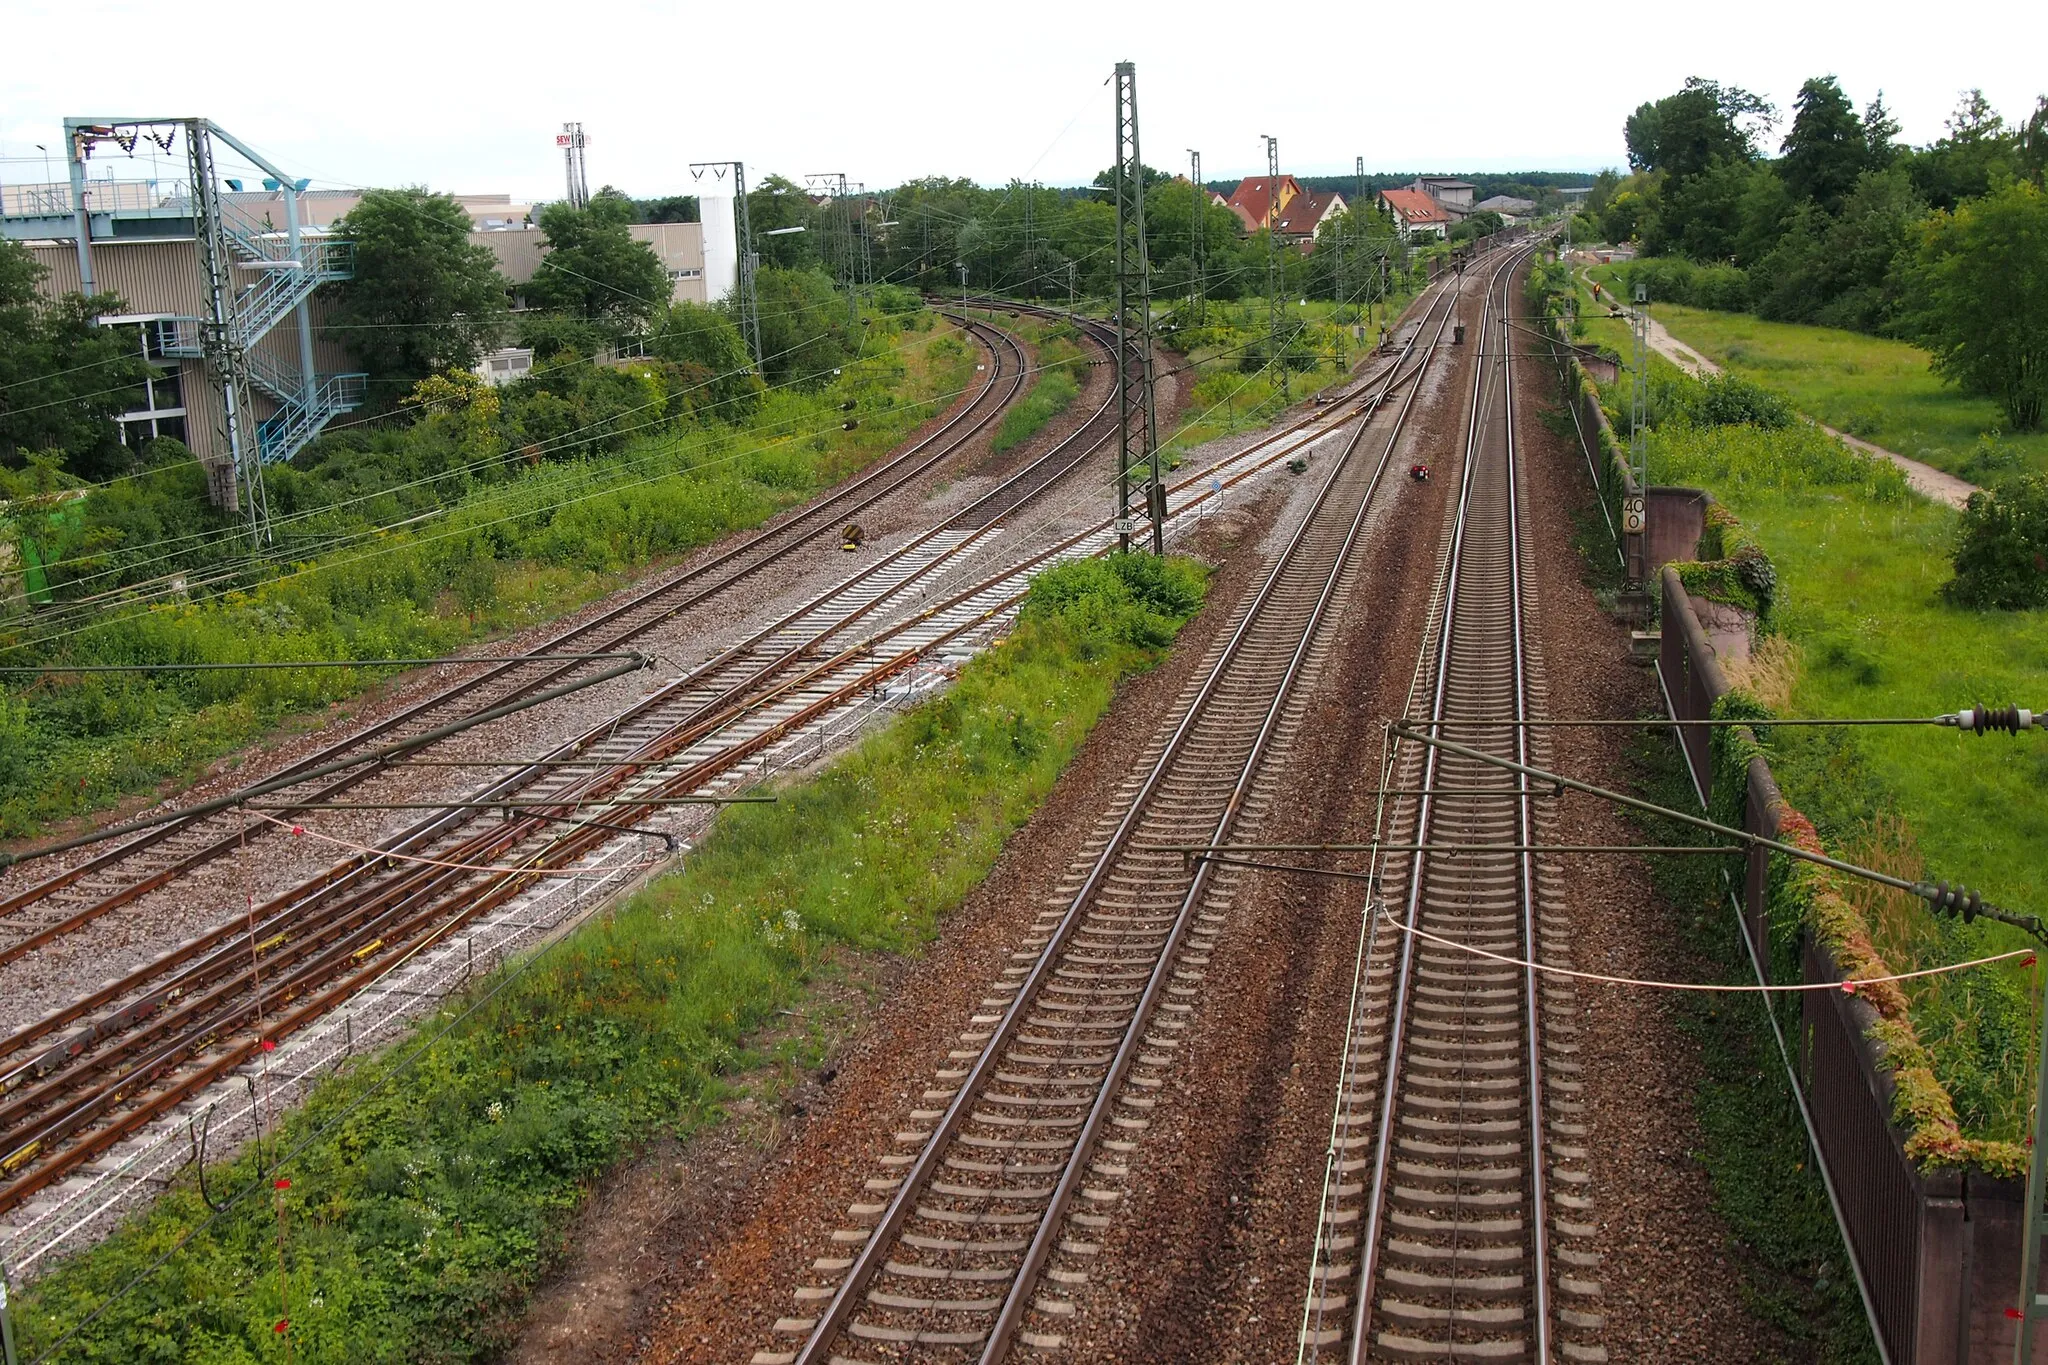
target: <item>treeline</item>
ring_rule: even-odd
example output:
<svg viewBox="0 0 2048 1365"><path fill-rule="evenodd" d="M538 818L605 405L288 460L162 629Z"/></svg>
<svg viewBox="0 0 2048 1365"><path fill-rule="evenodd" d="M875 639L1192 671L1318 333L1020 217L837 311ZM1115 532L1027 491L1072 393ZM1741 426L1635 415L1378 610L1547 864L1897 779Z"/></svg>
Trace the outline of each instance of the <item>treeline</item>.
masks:
<svg viewBox="0 0 2048 1365"><path fill-rule="evenodd" d="M1880 91L1860 113L1833 75L1804 82L1774 157L1766 148L1781 113L1766 100L1741 88L1694 77L1673 95L1641 105L1624 125L1631 173L1602 172L1574 229L1579 236L1638 243L1647 257L1633 272L1654 298L1902 337L1930 347L1944 376L2001 401L2015 429L2038 426L2048 382L2048 333L2037 322L2048 302L2048 202L2040 189L2048 157L2048 96L2021 121L2010 122L1974 89L1962 98L1938 141L1907 147Z"/></svg>
<svg viewBox="0 0 2048 1365"><path fill-rule="evenodd" d="M764 263L785 268L822 270L837 280L876 281L940 293L995 292L1042 299L1100 300L1115 296L1114 215L1107 170L1088 188L1055 188L1018 181L997 187L938 177L912 181L886 193L815 203L805 189L775 176L749 195L749 219ZM1269 262L1266 233L1245 234L1236 215L1187 179L1145 168L1146 233L1154 302L1167 306L1199 289L1203 296L1227 301L1266 294ZM1371 258L1398 246L1391 220L1367 205L1323 223L1311 254L1289 243L1281 255L1281 291L1296 298L1355 299L1367 289Z"/></svg>

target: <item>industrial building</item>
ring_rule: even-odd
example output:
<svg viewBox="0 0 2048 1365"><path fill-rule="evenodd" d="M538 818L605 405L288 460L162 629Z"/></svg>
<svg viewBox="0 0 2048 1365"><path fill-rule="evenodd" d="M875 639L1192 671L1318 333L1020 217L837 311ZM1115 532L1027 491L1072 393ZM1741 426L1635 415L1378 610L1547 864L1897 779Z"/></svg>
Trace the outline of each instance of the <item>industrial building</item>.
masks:
<svg viewBox="0 0 2048 1365"><path fill-rule="evenodd" d="M100 319L105 325L134 328L135 345L152 366L139 406L120 416L123 440L135 445L158 435L181 439L206 468L216 501L248 510L253 528L263 524L260 467L295 455L337 416L362 406L366 380L344 347L323 333L321 286L351 276L352 248L332 227L362 200L358 191L314 190L216 125L199 118L114 119L70 117L64 124L69 183L0 188L0 235L23 242L46 272L40 286L51 298L70 293L118 295L123 309ZM513 307L545 255L532 206L501 193L454 196L472 220L471 241L489 248L511 287ZM701 223L665 223L631 228L662 260L675 300L707 301L705 246ZM144 141L181 176L128 179L92 176L94 153L133 155ZM220 147L261 171L257 185L220 173L214 161Z"/></svg>

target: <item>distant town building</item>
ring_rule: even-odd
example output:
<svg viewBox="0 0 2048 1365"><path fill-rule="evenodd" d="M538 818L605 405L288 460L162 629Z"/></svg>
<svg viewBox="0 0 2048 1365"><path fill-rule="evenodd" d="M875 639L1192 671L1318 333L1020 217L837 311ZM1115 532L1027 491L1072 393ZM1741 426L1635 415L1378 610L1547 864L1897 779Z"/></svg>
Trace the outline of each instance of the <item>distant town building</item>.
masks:
<svg viewBox="0 0 2048 1365"><path fill-rule="evenodd" d="M1500 216L1505 224L1512 225L1517 224L1533 214L1537 206L1534 201L1505 195L1495 195L1474 205L1473 212L1493 212Z"/></svg>
<svg viewBox="0 0 2048 1365"><path fill-rule="evenodd" d="M1448 214L1452 222L1459 221L1472 211L1477 188L1472 183L1449 177L1424 176L1418 178L1407 187L1409 191L1426 195Z"/></svg>

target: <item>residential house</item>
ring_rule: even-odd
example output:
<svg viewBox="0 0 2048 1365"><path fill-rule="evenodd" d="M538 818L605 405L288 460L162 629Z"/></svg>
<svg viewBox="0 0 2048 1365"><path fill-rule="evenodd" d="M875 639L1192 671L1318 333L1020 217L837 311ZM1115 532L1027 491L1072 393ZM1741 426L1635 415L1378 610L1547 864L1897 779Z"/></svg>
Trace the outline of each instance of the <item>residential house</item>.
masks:
<svg viewBox="0 0 2048 1365"><path fill-rule="evenodd" d="M1315 237L1322 223L1346 210L1346 202L1339 191L1318 192L1305 190L1290 200L1281 210L1274 229L1284 240L1297 245L1305 252L1312 250Z"/></svg>
<svg viewBox="0 0 2048 1365"><path fill-rule="evenodd" d="M1276 178L1268 177L1245 178L1225 202L1239 218L1245 232L1254 232L1274 224L1279 214L1298 196L1304 192L1300 184L1290 174Z"/></svg>
<svg viewBox="0 0 2048 1365"><path fill-rule="evenodd" d="M1452 220L1446 209L1427 193L1410 188L1381 190L1378 198L1394 219L1400 231L1406 236L1427 235L1441 238L1446 236Z"/></svg>

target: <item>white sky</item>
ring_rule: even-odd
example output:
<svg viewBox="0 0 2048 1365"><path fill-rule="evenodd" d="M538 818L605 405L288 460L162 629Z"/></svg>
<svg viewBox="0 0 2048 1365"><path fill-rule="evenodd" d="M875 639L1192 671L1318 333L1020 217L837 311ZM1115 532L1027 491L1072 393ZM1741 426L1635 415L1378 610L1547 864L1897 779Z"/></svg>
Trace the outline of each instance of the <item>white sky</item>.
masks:
<svg viewBox="0 0 2048 1365"><path fill-rule="evenodd" d="M1144 159L1184 170L1187 146L1200 147L1211 180L1264 170L1263 133L1279 137L1284 170L1306 174L1348 172L1357 153L1381 170L1589 170L1622 163L1625 115L1695 73L1751 88L1786 108L1803 77L1834 72L1860 108L1881 87L1911 142L1932 141L1962 88L1979 85L2010 119L2048 90L2048 3L1992 0L1955 12L1886 0L1723 0L1683 5L1545 7L1488 0L1445 4L1080 2L815 4L812 0L563 3L360 0L348 5L232 5L213 0L10 0L0 26L9 55L0 100L0 179L42 180L40 142L58 154L62 116L206 115L317 185L425 183L440 190L560 197L563 165L552 141L563 119L581 119L590 138L590 180L641 195L692 191L689 161L741 157L751 174L841 171L876 188L929 172L1078 184L1111 159L1110 69L1119 58L1137 61Z"/></svg>

